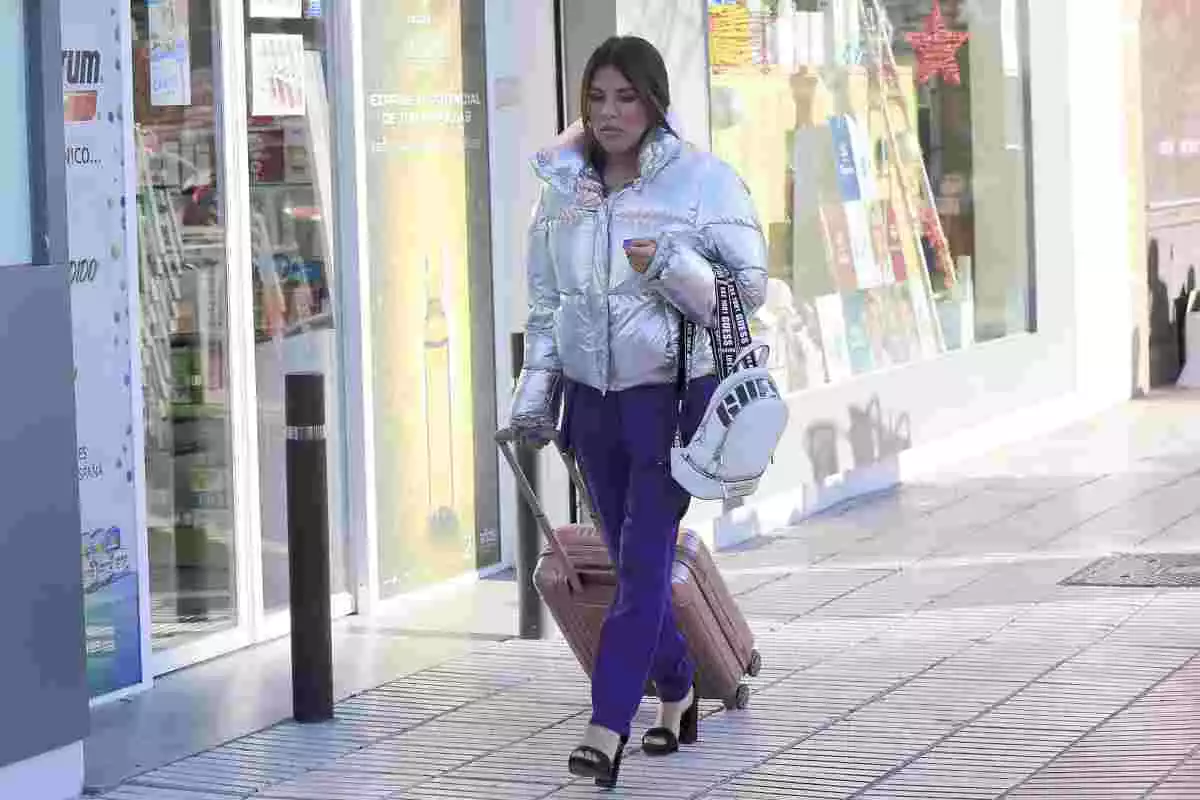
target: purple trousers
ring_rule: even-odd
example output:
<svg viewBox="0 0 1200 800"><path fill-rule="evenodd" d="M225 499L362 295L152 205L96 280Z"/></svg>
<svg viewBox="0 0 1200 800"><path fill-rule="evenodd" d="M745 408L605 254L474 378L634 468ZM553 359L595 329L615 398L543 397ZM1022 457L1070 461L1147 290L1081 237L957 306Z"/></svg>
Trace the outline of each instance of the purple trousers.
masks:
<svg viewBox="0 0 1200 800"><path fill-rule="evenodd" d="M670 578L678 526L689 505L690 497L670 476L669 456L678 423L686 441L691 437L718 382L714 377L693 380L689 386L681 419L675 385L650 385L605 394L582 384L568 383L563 444L575 452L603 527L604 539L617 570L618 588L603 627L592 682L592 723L626 736L642 698L647 677L654 680L662 699L673 703L683 699L692 685L694 670L672 612Z"/></svg>

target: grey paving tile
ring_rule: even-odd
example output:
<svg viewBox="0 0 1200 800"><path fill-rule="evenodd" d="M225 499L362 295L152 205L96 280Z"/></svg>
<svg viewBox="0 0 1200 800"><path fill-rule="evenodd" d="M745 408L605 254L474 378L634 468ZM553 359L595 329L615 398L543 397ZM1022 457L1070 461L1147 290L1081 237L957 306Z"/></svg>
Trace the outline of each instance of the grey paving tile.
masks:
<svg viewBox="0 0 1200 800"><path fill-rule="evenodd" d="M149 787L134 785L125 785L99 796L97 800L231 800L235 799L242 800L249 795L236 792L187 791L180 789L170 789L158 787Z"/></svg>
<svg viewBox="0 0 1200 800"><path fill-rule="evenodd" d="M263 800L383 800L394 795L418 782L412 776L400 774L374 773L361 773L323 770L306 774L301 778L274 786L254 796Z"/></svg>
<svg viewBox="0 0 1200 800"><path fill-rule="evenodd" d="M843 571L806 572L774 581L739 597L738 602L744 613L751 616L792 620L836 601L890 575L890 571L880 570L849 570Z"/></svg>
<svg viewBox="0 0 1200 800"><path fill-rule="evenodd" d="M495 781L479 781L446 777L435 779L392 796L394 800L445 800L450 797L456 800L539 800L547 795L546 787L541 784L514 783Z"/></svg>

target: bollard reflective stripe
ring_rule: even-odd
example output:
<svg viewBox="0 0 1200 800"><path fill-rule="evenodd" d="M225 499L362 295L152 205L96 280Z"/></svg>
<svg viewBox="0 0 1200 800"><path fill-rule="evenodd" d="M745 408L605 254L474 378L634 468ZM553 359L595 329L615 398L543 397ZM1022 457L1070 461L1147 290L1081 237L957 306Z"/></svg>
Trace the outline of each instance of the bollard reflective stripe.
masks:
<svg viewBox="0 0 1200 800"><path fill-rule="evenodd" d="M304 442L319 441L325 441L326 437L325 425L314 425L298 426L288 425L286 428L286 438L290 441L300 441Z"/></svg>

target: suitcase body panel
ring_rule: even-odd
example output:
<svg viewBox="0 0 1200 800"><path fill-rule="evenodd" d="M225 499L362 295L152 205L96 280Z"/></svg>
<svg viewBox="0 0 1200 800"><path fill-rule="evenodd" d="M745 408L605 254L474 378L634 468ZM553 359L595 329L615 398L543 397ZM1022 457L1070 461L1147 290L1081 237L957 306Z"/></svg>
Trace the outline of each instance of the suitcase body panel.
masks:
<svg viewBox="0 0 1200 800"><path fill-rule="evenodd" d="M697 686L701 697L721 699L728 704L736 704L743 677L751 671L754 658L754 642L753 635L703 541L692 531L685 529L680 532L672 576L672 599L677 623L684 637L697 668Z"/></svg>
<svg viewBox="0 0 1200 800"><path fill-rule="evenodd" d="M719 699L731 708L745 703L739 693L743 677L751 668L754 656L753 637L702 540L691 531L682 530L679 537L672 572L672 601L676 619L697 669L697 690L702 698ZM544 551L535 571L535 584L575 656L589 677L592 673L602 626L616 589L616 576L601 536L591 527L575 525L557 529L554 534L581 579L582 588L577 592L570 588L568 573L553 550Z"/></svg>
<svg viewBox="0 0 1200 800"><path fill-rule="evenodd" d="M581 580L582 588L576 592L570 585L567 572L558 556L548 549L542 552L534 573L535 586L565 639L588 676L592 674L602 625L615 593L616 577L602 539L594 529L580 525L570 525L557 529L554 534L569 556Z"/></svg>

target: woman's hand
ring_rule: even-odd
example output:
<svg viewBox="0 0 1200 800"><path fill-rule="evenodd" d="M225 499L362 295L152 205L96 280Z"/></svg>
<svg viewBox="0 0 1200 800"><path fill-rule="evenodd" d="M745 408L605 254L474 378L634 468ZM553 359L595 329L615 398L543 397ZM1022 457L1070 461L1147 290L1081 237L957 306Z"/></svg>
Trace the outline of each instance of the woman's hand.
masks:
<svg viewBox="0 0 1200 800"><path fill-rule="evenodd" d="M623 244L629 262L633 269L639 273L644 273L648 268L656 253L657 245L653 239L626 239Z"/></svg>

